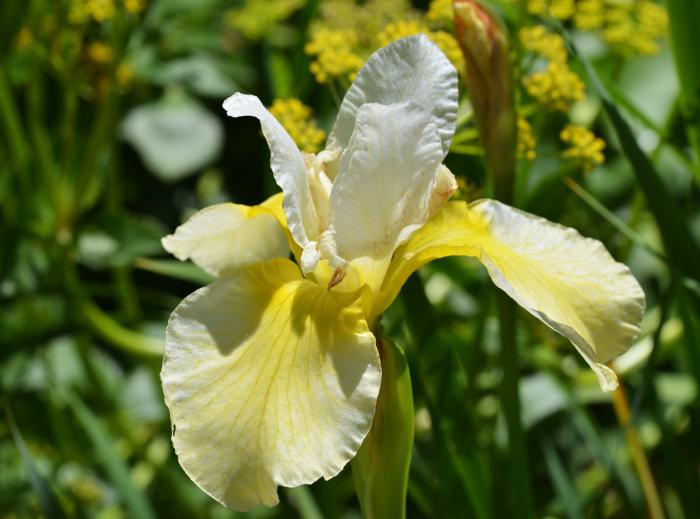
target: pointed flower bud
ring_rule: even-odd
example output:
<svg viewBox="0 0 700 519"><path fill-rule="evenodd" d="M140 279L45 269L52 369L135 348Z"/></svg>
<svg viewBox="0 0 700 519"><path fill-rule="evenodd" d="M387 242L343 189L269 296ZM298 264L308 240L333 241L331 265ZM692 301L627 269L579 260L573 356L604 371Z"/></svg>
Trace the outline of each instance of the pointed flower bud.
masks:
<svg viewBox="0 0 700 519"><path fill-rule="evenodd" d="M514 100L514 81L507 40L503 30L492 15L475 0L455 0L454 4L456 36L464 56L467 69L466 81L485 152L488 165L494 178L494 185L497 197L507 201L511 196L517 144L517 119Z"/></svg>

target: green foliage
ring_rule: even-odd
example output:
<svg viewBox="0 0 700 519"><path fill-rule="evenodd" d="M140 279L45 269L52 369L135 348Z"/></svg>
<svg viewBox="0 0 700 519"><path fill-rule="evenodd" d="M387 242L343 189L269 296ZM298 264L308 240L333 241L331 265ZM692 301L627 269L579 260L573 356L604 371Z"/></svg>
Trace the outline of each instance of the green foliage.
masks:
<svg viewBox="0 0 700 519"><path fill-rule="evenodd" d="M252 121L226 119L220 101L237 90L256 93L268 107L276 98L295 97L311 107L318 125L328 131L346 82L315 83L303 46L314 24L330 24L347 2L281 1L257 20L254 14L276 0L171 0L86 2L82 0L5 0L0 18L0 309L0 517L142 518L147 517L357 518L360 512L349 467L334 480L280 492L281 506L240 514L227 510L198 489L180 469L169 439L171 432L158 375L167 318L179 299L213 279L200 269L165 256L159 241L195 210L220 201L256 204L274 192L265 144ZM669 1L671 38L654 57L625 55L596 33L528 11L525 2L488 2L500 14L514 41L514 58L525 75L543 64L515 41L520 28L542 23L567 35L579 53L568 57L568 66L586 83L586 97L564 112L544 110L518 82L518 111L531 124L536 140L536 159L519 161L514 196L517 206L567 225L604 242L615 258L629 264L649 299L641 338L615 365L629 393L633 425L645 450L668 518L700 517L700 400L700 292L698 288L700 221L696 103L698 70L692 30L698 13L694 1ZM407 493L407 517L506 517L514 515L514 488L531 497L534 516L637 517L646 515L646 501L628 444L609 401L568 343L519 311L513 332L519 382L510 387L513 409L521 408L524 457L509 456L509 428L500 399L504 370L497 296L482 267L468 259L450 258L428 265L412 277L381 323L386 338L405 347L413 392L415 431ZM469 103L463 92L458 135L447 163L463 185L461 196L472 199L489 189ZM582 164L563 155L560 131L568 122L585 126L606 141L605 162L586 173ZM427 2L390 2L392 16L416 18ZM376 1L357 3L385 14ZM113 6L103 18L94 5Z"/></svg>

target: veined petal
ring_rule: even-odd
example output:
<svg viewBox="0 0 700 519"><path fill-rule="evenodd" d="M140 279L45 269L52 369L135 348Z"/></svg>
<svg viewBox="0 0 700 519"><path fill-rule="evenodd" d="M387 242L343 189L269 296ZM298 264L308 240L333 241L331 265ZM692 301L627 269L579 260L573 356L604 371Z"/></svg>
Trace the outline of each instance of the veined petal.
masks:
<svg viewBox="0 0 700 519"><path fill-rule="evenodd" d="M335 253L347 261L361 257L388 258L399 244L428 219L428 207L442 153L439 135L430 115L417 106L409 103L386 105L371 103L361 107L357 114L356 129L341 157L338 174L330 194L330 235L335 245Z"/></svg>
<svg viewBox="0 0 700 519"><path fill-rule="evenodd" d="M265 109L259 99L255 96L236 93L224 101L223 106L229 116L234 117L252 116L258 119L271 152L271 168L276 182L284 194L284 210L291 234L300 247L306 247L309 241L317 239L320 232L310 191L308 176L303 156L287 132L269 111Z"/></svg>
<svg viewBox="0 0 700 519"><path fill-rule="evenodd" d="M422 228L397 252L388 272L376 311L381 312L391 302L409 275L419 267L432 259L453 255L474 256L484 263L493 281L529 312L551 328L569 339L596 373L602 388L610 392L618 385L615 373L604 364L626 351L639 333L639 327L645 304L644 292L626 266L615 261L599 241L583 237L576 231L494 201L485 200L469 205L457 202L450 203Z"/></svg>
<svg viewBox="0 0 700 519"><path fill-rule="evenodd" d="M189 259L208 273L217 276L250 264L275 258L288 256L289 249L284 232L273 213L262 206L251 207L231 203L215 204L197 212L186 222L178 227L174 233L162 238L162 246L181 261Z"/></svg>
<svg viewBox="0 0 700 519"><path fill-rule="evenodd" d="M208 495L237 510L247 510L259 504L271 506L278 502L277 485L296 486L336 475L357 451L370 428L380 386L381 368L375 341L356 301L359 294L337 293L303 279L293 261L277 259L247 267L191 294L173 312L166 333L166 347L161 378L173 425L173 444L183 469Z"/></svg>
<svg viewBox="0 0 700 519"><path fill-rule="evenodd" d="M363 66L343 99L336 122L328 139L327 149L343 149L347 146L355 127L355 120L362 105L369 103L379 103L387 105L409 101L416 104L433 117L439 133L442 147L443 158L447 155L455 128L458 103L458 75L456 70L439 48L424 35L420 34L398 40L374 53Z"/></svg>

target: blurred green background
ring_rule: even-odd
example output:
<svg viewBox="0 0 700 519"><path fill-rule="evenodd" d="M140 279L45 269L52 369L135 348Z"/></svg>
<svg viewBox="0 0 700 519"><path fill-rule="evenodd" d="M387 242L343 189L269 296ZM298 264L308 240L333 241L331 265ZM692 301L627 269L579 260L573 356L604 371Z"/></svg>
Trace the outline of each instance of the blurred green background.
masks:
<svg viewBox="0 0 700 519"><path fill-rule="evenodd" d="M296 489L280 489L281 505L240 515L226 509L199 490L180 469L170 443L170 425L158 379L165 326L170 312L183 297L208 281L206 273L165 256L159 241L196 210L224 200L253 205L276 191L269 169L269 152L255 120L226 118L220 103L236 90L259 95L305 151L319 151L344 91L370 52L399 37L423 31L442 48L464 77L464 65L455 40L450 2L393 0L2 0L0 16L0 406L0 518L248 517L359 518L349 467L335 479ZM503 19L510 36L517 76L520 140L515 205L603 241L616 259L628 264L646 291L648 306L640 339L614 365L627 392L631 422L626 426L570 344L521 311L517 327L521 380L503 381L493 287L482 267L469 259L451 258L428 265L412 277L382 321L384 333L406 349L412 374L416 416L416 436L408 495L408 517L479 517L530 516L528 502L513 502L524 491L536 517L644 517L651 494L658 493L666 517L700 518L700 291L699 218L700 64L693 36L700 24L700 7L694 1L610 0L507 0L486 2ZM489 194L489 185L465 85L462 81L459 127L447 164L460 181L460 197L470 200ZM498 387L519 383L528 463L512 464ZM636 437L647 456L653 488L644 487L634 460Z"/></svg>

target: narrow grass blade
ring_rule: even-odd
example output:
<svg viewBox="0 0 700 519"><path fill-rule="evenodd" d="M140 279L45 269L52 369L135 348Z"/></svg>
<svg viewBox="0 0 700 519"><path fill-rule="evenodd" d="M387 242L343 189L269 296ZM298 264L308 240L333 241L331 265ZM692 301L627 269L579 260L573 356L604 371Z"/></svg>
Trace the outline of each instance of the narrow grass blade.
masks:
<svg viewBox="0 0 700 519"><path fill-rule="evenodd" d="M552 482L568 517L572 519L582 518L582 504L579 499L575 484L570 479L553 445L549 442L544 442L542 446L545 462Z"/></svg>
<svg viewBox="0 0 700 519"><path fill-rule="evenodd" d="M15 420L8 402L4 399L3 404L10 427L12 435L25 467L29 479L33 489L36 494L42 513L48 519L58 519L66 517L60 505L57 497L49 484L43 476L39 473L29 452L19 429L16 424Z"/></svg>
<svg viewBox="0 0 700 519"><path fill-rule="evenodd" d="M689 140L695 151L695 166L693 170L696 182L700 185L700 60L697 47L697 31L700 26L700 2L693 0L666 0L666 5L669 16L671 48L681 88L681 106L685 120L685 125Z"/></svg>
<svg viewBox="0 0 700 519"><path fill-rule="evenodd" d="M68 394L66 398L67 403L92 445L96 459L101 464L107 475L118 492L129 511L129 516L138 519L154 519L155 515L145 495L135 486L131 480L128 466L115 450L115 440L88 407L75 394Z"/></svg>
<svg viewBox="0 0 700 519"><path fill-rule="evenodd" d="M306 486L300 486L298 487L285 489L287 498L292 506L296 509L301 519L323 519L324 517L319 508L310 489Z"/></svg>

